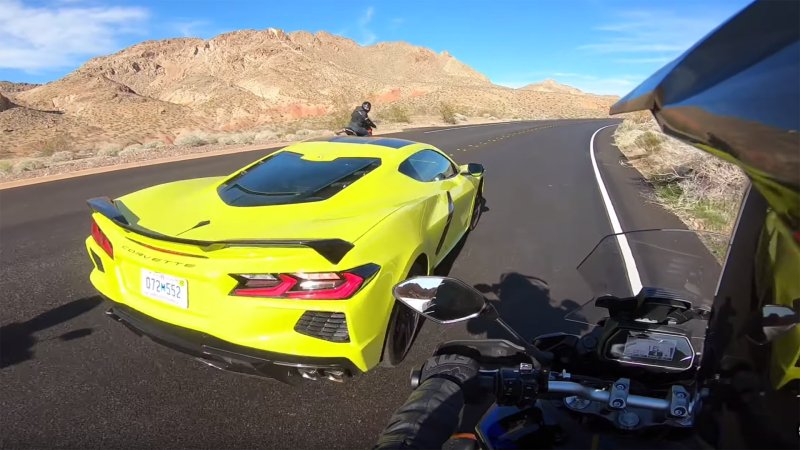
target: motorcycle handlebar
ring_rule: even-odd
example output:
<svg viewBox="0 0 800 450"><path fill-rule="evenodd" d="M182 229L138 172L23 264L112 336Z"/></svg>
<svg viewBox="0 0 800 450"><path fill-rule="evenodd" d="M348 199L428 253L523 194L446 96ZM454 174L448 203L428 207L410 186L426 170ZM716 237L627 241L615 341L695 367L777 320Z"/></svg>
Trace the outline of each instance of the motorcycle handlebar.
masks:
<svg viewBox="0 0 800 450"><path fill-rule="evenodd" d="M493 392L497 399L497 403L503 405L530 405L544 393L572 395L587 400L604 403L619 409L629 406L658 411L670 411L670 403L667 399L636 395L626 395L621 403L614 405L613 402L621 402L616 398L612 399L612 392L608 390L598 389L575 382L551 380L549 372L537 370L522 365L519 369L506 368L487 370L480 370L479 375L479 385L488 392Z"/></svg>
<svg viewBox="0 0 800 450"><path fill-rule="evenodd" d="M553 393L571 394L584 399L594 401L608 403L611 398L611 393L606 390L595 389L574 382L558 381L549 381L547 387L547 391ZM665 399L635 395L628 395L626 401L628 406L637 407L660 411L668 411L670 407L670 403Z"/></svg>

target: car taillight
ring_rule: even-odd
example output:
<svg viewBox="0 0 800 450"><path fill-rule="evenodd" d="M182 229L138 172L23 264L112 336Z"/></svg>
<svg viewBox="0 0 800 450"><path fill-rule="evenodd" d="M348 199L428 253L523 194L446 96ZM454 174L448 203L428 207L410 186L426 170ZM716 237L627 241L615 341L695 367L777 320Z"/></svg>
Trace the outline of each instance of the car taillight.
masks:
<svg viewBox="0 0 800 450"><path fill-rule="evenodd" d="M323 300L334 300L350 298L378 272L380 266L369 264L354 269L342 272L274 274L239 274L231 275L240 283L232 290L231 295L239 296L285 298Z"/></svg>
<svg viewBox="0 0 800 450"><path fill-rule="evenodd" d="M91 225L91 230L92 236L96 243L106 252L109 257L113 258L113 246L107 237L99 227L96 222L92 218Z"/></svg>

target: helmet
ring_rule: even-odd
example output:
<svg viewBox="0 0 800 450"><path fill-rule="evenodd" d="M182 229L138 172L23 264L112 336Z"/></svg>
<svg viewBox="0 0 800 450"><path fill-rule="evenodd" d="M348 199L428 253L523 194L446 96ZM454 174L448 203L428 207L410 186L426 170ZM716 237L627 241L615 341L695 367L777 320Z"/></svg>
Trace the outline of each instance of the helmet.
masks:
<svg viewBox="0 0 800 450"><path fill-rule="evenodd" d="M371 109L371 103L368 101L364 101L361 106L361 108L365 111L369 112Z"/></svg>

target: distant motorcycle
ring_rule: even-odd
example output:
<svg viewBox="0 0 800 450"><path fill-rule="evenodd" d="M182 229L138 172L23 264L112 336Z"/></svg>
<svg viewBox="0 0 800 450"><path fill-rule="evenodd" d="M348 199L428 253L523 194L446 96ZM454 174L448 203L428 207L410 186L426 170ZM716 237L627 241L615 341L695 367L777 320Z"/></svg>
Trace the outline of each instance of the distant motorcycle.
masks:
<svg viewBox="0 0 800 450"><path fill-rule="evenodd" d="M340 135L359 136L357 132L352 129L348 127L347 127L335 132L336 135ZM366 136L372 136L373 132L373 130L370 126L370 128L366 128L367 132Z"/></svg>

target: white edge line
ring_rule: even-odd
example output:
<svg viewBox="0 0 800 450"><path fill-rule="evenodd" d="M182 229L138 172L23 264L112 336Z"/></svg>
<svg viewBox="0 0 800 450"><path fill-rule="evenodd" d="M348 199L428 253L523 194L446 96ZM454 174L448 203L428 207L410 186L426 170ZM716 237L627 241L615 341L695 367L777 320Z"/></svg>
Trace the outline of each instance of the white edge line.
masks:
<svg viewBox="0 0 800 450"><path fill-rule="evenodd" d="M602 179L595 156L594 143L596 135L602 130L614 126L618 124L613 124L602 127L595 131L590 140L590 155L599 189L610 221L613 232L616 236L617 240L626 269L627 277L629 282L632 295L637 295L642 288L642 284L636 264L626 236L624 234L619 220L605 185Z"/></svg>

